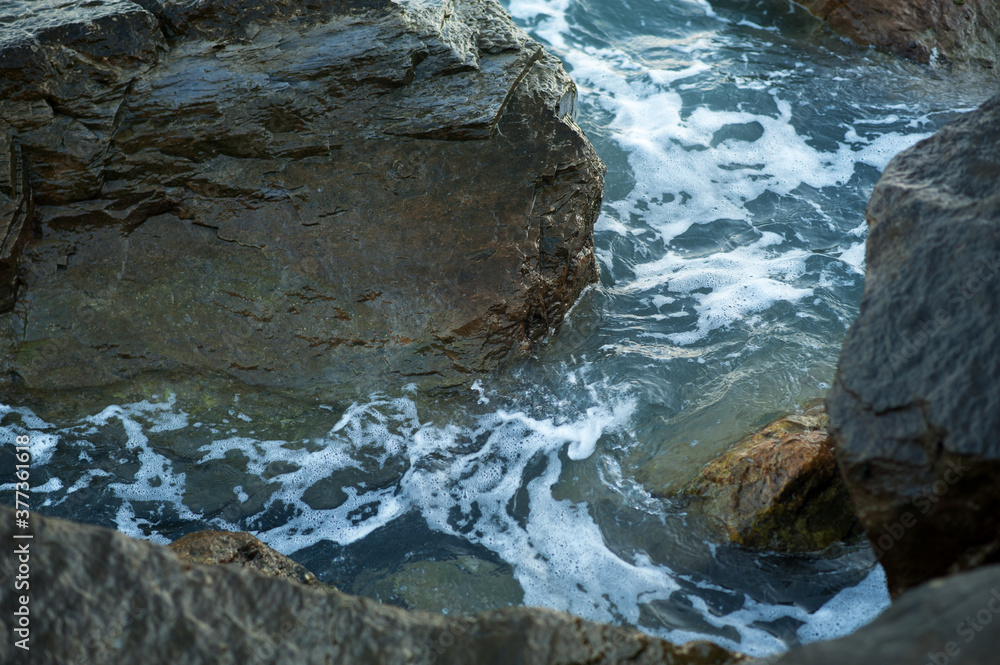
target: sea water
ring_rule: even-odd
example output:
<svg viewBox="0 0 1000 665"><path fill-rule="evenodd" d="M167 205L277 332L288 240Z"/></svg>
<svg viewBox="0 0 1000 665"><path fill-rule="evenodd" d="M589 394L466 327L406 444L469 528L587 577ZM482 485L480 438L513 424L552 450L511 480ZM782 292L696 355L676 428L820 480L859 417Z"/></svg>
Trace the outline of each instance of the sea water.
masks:
<svg viewBox="0 0 1000 665"><path fill-rule="evenodd" d="M74 408L22 402L0 405L0 443L32 435L34 499L40 512L109 526L163 544L197 528L247 529L341 589L407 607L446 613L467 613L513 605L540 605L639 629L678 642L700 637L759 657L849 632L875 617L888 603L884 576L870 549L860 540L808 555L753 552L727 544L672 496L700 467L752 429L822 398L832 379L841 340L857 312L864 277L865 202L888 159L982 100L980 91L962 92L946 72L903 62L841 40L793 4L760 0L511 0L506 6L527 31L562 59L579 87L577 118L608 166L605 204L594 235L602 276L531 358L452 395L425 395L410 387L341 404L302 402L234 384L165 379L112 395L76 396Z"/></svg>

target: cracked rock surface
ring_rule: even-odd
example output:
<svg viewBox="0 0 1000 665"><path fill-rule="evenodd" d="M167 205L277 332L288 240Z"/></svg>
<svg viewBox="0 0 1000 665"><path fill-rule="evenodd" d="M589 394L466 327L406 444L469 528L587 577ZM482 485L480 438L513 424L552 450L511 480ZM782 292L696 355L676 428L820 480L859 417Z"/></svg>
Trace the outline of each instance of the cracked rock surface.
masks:
<svg viewBox="0 0 1000 665"><path fill-rule="evenodd" d="M591 228L600 206L604 167L572 119L575 88L558 61L525 35L494 0L317 0L313 2L249 0L33 0L5 2L0 12L0 148L27 172L28 189L0 169L0 212L32 206L34 237L21 236L13 260L0 255L0 279L20 260L16 279L0 283L0 303L13 308L0 317L0 371L23 387L45 389L106 385L151 370L201 370L227 374L249 383L295 389L351 383L361 391L384 386L387 379L446 385L496 365L554 327L595 274Z"/></svg>
<svg viewBox="0 0 1000 665"><path fill-rule="evenodd" d="M869 226L866 281L859 315L844 343L828 407L838 463L857 513L885 567L891 592L896 594L929 578L1000 561L1000 186L1000 98L995 98L892 159L875 188L866 212Z"/></svg>

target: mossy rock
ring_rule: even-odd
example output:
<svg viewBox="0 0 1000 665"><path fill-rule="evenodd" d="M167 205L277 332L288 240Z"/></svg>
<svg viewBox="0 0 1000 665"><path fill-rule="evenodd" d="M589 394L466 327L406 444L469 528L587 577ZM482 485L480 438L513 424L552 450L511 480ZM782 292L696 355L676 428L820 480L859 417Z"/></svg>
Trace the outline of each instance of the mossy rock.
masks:
<svg viewBox="0 0 1000 665"><path fill-rule="evenodd" d="M802 413L775 420L705 466L698 476L682 489L681 495L691 499L690 508L702 513L734 543L756 549L795 552L820 550L838 541L848 538L857 531L857 521L836 464L830 439L825 429L827 419L822 407L814 407Z"/></svg>

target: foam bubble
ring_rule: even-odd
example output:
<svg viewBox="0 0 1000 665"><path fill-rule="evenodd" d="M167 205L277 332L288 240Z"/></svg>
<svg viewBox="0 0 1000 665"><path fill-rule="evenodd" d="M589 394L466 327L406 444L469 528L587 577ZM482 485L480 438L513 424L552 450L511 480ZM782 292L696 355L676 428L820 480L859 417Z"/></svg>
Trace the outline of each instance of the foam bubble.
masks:
<svg viewBox="0 0 1000 665"><path fill-rule="evenodd" d="M286 470L271 478L271 493L262 509L281 504L294 509L287 519L257 534L269 545L288 554L326 540L349 545L406 514L419 513L431 529L483 545L511 564L527 603L568 611L593 620L639 625L642 604L667 599L681 588L678 575L668 566L637 550L627 558L611 549L587 502L555 497L554 489L564 474L564 458L573 464L598 454L607 435L628 433L634 426L636 398L609 386L587 383L586 370L574 372L580 390L596 402L575 416L556 418L501 408L473 419L465 425L422 422L414 400L375 395L369 401L353 403L325 436L298 442L219 434L197 449L196 466L228 458L234 450L246 461L245 478L258 480L276 462ZM203 432L172 402L113 405L82 420L71 443L52 433L57 447L72 445L85 457L94 448L85 437L118 422L128 435L124 448L139 464L133 478L106 485L120 503L115 510L116 525L122 533L163 543L154 515L168 508L182 520L206 520L184 503L187 478L149 439L167 423L180 426L173 432ZM719 614L696 595L685 592L693 609L703 615L708 625L735 630L739 639L652 627L644 628L669 639L709 639L757 656L783 649L785 644L756 624L761 621L788 616L803 622L802 640L821 635L834 616L841 632L875 615L881 603L878 577L856 591L842 593L813 616L794 606L767 605L747 599L742 609ZM396 482L369 488L365 482L342 488L346 499L334 509L314 509L303 499L307 491L339 470L357 469L367 473L404 458L407 465ZM604 457L600 466L603 481L655 516L663 510L662 504L623 473L613 458ZM41 488L52 506L108 475L107 471L92 468L67 488L55 477ZM233 503L246 504L252 497L245 483L235 480L231 490ZM529 502L525 516L510 513L512 499L525 491ZM247 529L217 516L207 519L220 529ZM731 593L704 580L700 586ZM148 505L161 506L150 513Z"/></svg>
<svg viewBox="0 0 1000 665"><path fill-rule="evenodd" d="M830 640L847 635L875 619L888 605L890 601L884 569L881 565L876 565L860 584L844 589L807 618L806 622L798 630L798 636L803 643Z"/></svg>
<svg viewBox="0 0 1000 665"><path fill-rule="evenodd" d="M640 257L632 267L636 279L617 282L616 288L626 291L641 290L691 296L699 303L690 313L698 317L694 327L666 336L678 345L694 345L714 330L768 309L779 301L793 302L812 295L812 289L795 284L804 275L806 251L765 238L736 251L716 252L693 260L670 248L669 243L695 225L722 220L742 220L751 228L754 218L745 205L765 195L788 196L803 186L815 189L845 186L859 163L882 169L892 156L927 135L880 130L885 127L902 125L899 113L859 118L853 124L881 131L861 136L852 124L845 127L835 150L815 148L809 135L798 130L793 105L769 82L792 75L777 68L764 78L738 81L740 87L768 92L774 102L771 112L711 108L705 104L687 108L682 92L714 74L705 56L717 47L709 33L664 42L679 57L668 67L651 67L619 46L597 47L575 39L567 2L513 1L509 9L556 48L569 66L581 92L581 100L609 115L608 136L625 152L635 183L628 196L608 201L596 230L625 236L651 229L668 248L667 255L644 262ZM847 243L838 254L844 262L861 269L863 249ZM696 2L706 16L720 20L707 2ZM725 137L731 128L747 128L749 135ZM599 248L598 256L606 266L615 258ZM829 213L813 203L819 215L829 218Z"/></svg>

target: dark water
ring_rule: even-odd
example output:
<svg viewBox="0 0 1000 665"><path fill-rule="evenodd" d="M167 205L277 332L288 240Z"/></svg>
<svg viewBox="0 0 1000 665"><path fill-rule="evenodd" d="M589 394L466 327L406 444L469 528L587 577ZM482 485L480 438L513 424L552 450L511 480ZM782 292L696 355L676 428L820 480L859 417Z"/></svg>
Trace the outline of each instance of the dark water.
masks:
<svg viewBox="0 0 1000 665"><path fill-rule="evenodd" d="M524 27L562 57L580 87L578 119L608 165L606 202L595 234L603 275L534 358L496 376L481 378L466 395L436 396L405 390L343 404L305 403L226 382L158 377L117 391L0 405L0 442L31 432L36 450L33 478L42 512L107 525L160 543L205 527L249 530L344 589L408 607L455 613L519 604L542 605L632 626L678 641L700 636L760 656L849 631L875 616L888 602L880 569L861 542L813 555L760 554L721 544L667 497L710 459L753 428L822 397L831 381L842 337L855 316L863 284L864 205L882 167L897 153L982 99L976 88L965 92L949 76L845 43L790 3L662 0L515 0L507 6Z"/></svg>

